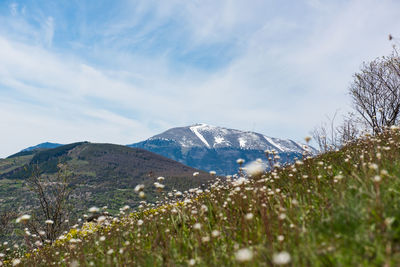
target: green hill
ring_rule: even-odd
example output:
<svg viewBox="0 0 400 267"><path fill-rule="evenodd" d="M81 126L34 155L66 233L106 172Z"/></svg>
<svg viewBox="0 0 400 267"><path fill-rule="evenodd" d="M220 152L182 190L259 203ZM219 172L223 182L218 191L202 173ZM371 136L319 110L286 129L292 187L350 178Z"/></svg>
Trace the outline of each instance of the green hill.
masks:
<svg viewBox="0 0 400 267"><path fill-rule="evenodd" d="M109 219L100 224L86 224L78 229L74 229L50 247L43 248L22 258L22 263L27 266L45 266L51 263L62 266L78 265L115 266L269 266L277 265L306 266L400 266L400 133L395 129L380 136L365 138L348 145L339 151L326 153L315 158L299 161L295 165L245 180L231 181L219 180L210 187L209 191L194 193L183 202L172 201L167 205L145 208L125 217Z"/></svg>
<svg viewBox="0 0 400 267"><path fill-rule="evenodd" d="M50 149L43 149L29 152L33 154L14 155L6 159L0 159L0 211L10 209L25 212L33 208L36 204L35 199L28 189L26 181L31 175L34 167L38 166L43 175L54 175L58 170L57 164L64 163L72 174L71 178L72 194L73 199L71 203L74 208L74 213L82 213L92 206L101 206L108 205L111 212L117 212L120 207L127 204L133 207L138 206L140 199L134 191L136 184L146 184L148 200L155 201L158 196L153 184L159 176L165 177L165 184L168 189L186 190L194 186L198 186L212 179L210 175L202 172L196 177L192 176L197 170L145 150L110 144L94 144L86 142L81 142Z"/></svg>

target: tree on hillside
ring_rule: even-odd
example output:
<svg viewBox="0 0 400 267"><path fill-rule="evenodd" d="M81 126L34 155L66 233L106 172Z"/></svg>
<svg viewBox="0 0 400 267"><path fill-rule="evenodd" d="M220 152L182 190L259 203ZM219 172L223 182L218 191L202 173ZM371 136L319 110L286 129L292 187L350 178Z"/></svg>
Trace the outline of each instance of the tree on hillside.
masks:
<svg viewBox="0 0 400 267"><path fill-rule="evenodd" d="M32 212L32 219L25 223L31 233L34 234L40 238L42 242L53 242L57 237L61 235L63 231L67 230L69 225L68 223L69 213L68 201L72 190L71 183L71 173L67 170L65 165L59 163L58 167L59 169L56 175L48 176L43 174L42 175L38 166L34 167L32 175L28 180L29 189L35 194L35 200L39 203L39 208Z"/></svg>
<svg viewBox="0 0 400 267"><path fill-rule="evenodd" d="M395 48L390 56L378 58L368 63L363 64L360 71L354 75L354 79L349 90L353 100L354 108L365 121L368 125L374 134L382 132L384 128L398 123L400 115L400 58Z"/></svg>
<svg viewBox="0 0 400 267"><path fill-rule="evenodd" d="M7 210L3 210L5 211L0 212L0 237L7 234L11 231L11 222L17 218L17 213L13 211Z"/></svg>

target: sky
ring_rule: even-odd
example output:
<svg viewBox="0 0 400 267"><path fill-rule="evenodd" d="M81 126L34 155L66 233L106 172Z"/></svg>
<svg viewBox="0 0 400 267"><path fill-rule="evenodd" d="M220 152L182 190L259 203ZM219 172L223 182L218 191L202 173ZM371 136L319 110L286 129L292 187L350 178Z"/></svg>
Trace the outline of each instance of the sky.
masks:
<svg viewBox="0 0 400 267"><path fill-rule="evenodd" d="M388 34L400 38L400 1L394 0L270 0L217 0L126 0L60 0L56 1L32 0L19 1L1 0L0 8L0 157L5 157L33 145L44 142L68 143L82 141L129 144L144 140L169 128L202 123L249 131L255 131L269 136L300 141L319 123L336 112L343 113L351 111L351 101L348 90L353 74L360 69L362 63L391 53L393 42L388 41Z"/></svg>

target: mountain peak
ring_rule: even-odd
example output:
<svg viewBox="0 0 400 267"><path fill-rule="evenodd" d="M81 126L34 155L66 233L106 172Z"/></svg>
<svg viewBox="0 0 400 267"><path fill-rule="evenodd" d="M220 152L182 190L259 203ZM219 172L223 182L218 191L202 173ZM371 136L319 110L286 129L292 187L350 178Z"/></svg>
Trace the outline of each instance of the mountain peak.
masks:
<svg viewBox="0 0 400 267"><path fill-rule="evenodd" d="M150 140L169 140L177 142L181 147L201 147L209 149L234 148L248 150L275 150L278 152L294 152L301 153L304 151L303 144L290 140L270 137L259 133L248 131L244 131L211 125L204 123L197 123L192 125L181 127L172 128L160 134L151 137Z"/></svg>

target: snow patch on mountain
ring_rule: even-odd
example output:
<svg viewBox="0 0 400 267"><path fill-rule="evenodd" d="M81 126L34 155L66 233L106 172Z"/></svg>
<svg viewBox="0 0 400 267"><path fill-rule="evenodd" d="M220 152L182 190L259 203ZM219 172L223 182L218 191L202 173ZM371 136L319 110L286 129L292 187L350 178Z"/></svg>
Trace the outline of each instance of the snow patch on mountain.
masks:
<svg viewBox="0 0 400 267"><path fill-rule="evenodd" d="M269 142L269 143L277 148L282 152L286 150L279 145L279 144L274 142L273 139L266 136L263 137Z"/></svg>
<svg viewBox="0 0 400 267"><path fill-rule="evenodd" d="M199 128L201 128L204 126L202 125L198 125L190 127L190 129L207 147L210 148L210 146L206 139L202 136L203 135L199 133Z"/></svg>
<svg viewBox="0 0 400 267"><path fill-rule="evenodd" d="M242 137L238 138L239 143L240 147L240 148L245 149L246 147L246 145L247 141Z"/></svg>

